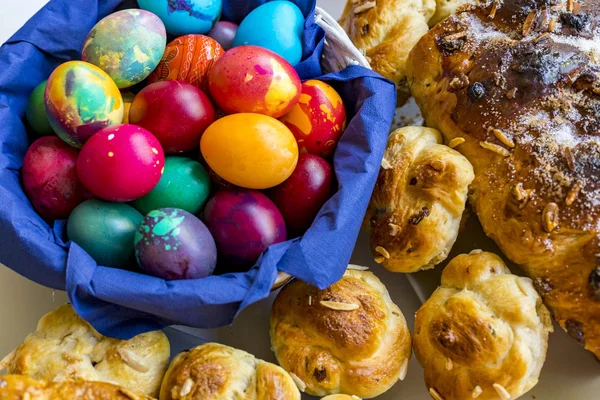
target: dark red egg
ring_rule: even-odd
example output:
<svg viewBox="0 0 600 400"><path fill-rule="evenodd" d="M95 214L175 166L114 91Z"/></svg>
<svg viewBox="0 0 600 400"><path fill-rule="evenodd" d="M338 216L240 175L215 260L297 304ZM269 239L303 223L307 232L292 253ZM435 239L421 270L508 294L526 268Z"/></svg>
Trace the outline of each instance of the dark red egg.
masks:
<svg viewBox="0 0 600 400"><path fill-rule="evenodd" d="M284 182L270 191L269 195L280 211L285 221L290 235L300 235L309 228L321 208L331 196L333 189L332 185L333 173L330 164L321 157L310 154L301 154L296 168L290 177Z"/></svg>
<svg viewBox="0 0 600 400"><path fill-rule="evenodd" d="M25 154L22 173L24 188L36 211L44 218L52 220L66 218L76 206L86 199L86 192L77 175L77 166L78 151L57 137L53 136L40 138L33 143Z"/></svg>
<svg viewBox="0 0 600 400"><path fill-rule="evenodd" d="M195 86L184 82L169 80L154 83L146 87L137 94L131 105L129 113L129 123L138 125L152 132L160 142L164 151L168 154L182 153L197 148L203 133L206 129L215 119L215 110L208 96Z"/></svg>
<svg viewBox="0 0 600 400"><path fill-rule="evenodd" d="M126 202L134 200L146 195L157 185L163 173L165 160L162 148L158 140L148 131L143 128L133 125L125 124L105 128L92 136L84 145L80 153L77 163L77 173L84 186L94 195L102 199L118 202Z"/></svg>
<svg viewBox="0 0 600 400"><path fill-rule="evenodd" d="M215 240L219 254L220 260L225 262L230 269L237 269L241 267L248 267L257 261L263 251L271 245L285 241L287 237L284 219L274 203L266 196L258 191L238 189L217 192L208 202L204 211L204 219Z"/></svg>

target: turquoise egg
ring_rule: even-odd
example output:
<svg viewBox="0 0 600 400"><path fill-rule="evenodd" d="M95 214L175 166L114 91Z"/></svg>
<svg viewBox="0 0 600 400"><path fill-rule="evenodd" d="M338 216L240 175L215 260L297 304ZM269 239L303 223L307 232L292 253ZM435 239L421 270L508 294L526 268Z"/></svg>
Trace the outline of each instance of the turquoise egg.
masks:
<svg viewBox="0 0 600 400"><path fill-rule="evenodd" d="M26 117L32 129L39 135L52 135L54 133L47 116L44 103L44 93L46 86L47 80L41 83L34 89L29 98L26 113Z"/></svg>
<svg viewBox="0 0 600 400"><path fill-rule="evenodd" d="M137 228L144 218L135 208L123 203L114 203L91 199L82 203L75 208L68 219L67 228L67 234L69 239L77 244L93 257L99 265L114 267L127 267L135 264L134 249L134 238Z"/></svg>
<svg viewBox="0 0 600 400"><path fill-rule="evenodd" d="M293 3L286 1L273 1L261 5L246 16L239 26L233 43L233 47L244 45L253 45L266 48L278 54L285 59L293 66L297 65L302 59L302 39L304 31L304 17L300 9Z"/></svg>
<svg viewBox="0 0 600 400"><path fill-rule="evenodd" d="M222 0L138 0L138 4L140 8L151 12L157 15L163 22L168 33L176 36L180 36L190 34L203 34L209 31L220 17L222 8Z"/></svg>
<svg viewBox="0 0 600 400"><path fill-rule="evenodd" d="M142 214L147 215L150 211L164 208L175 208L182 209L190 213L195 214L200 210L206 201L210 193L210 179L207 173L200 163L189 158L172 156L165 159L164 172L157 186L147 195L133 202L133 204Z"/></svg>
<svg viewBox="0 0 600 400"><path fill-rule="evenodd" d="M157 67L164 53L166 45L166 29L159 17L148 11L136 9L128 9L117 12L106 17L97 23L89 33L84 43L82 54L82 60L97 66L106 72L121 89L130 87L144 80Z"/></svg>

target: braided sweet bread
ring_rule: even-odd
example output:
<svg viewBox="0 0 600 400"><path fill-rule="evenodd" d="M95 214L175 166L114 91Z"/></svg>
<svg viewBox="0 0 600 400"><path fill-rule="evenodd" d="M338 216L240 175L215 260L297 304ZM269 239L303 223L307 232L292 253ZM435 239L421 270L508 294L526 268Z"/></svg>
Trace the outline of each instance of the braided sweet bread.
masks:
<svg viewBox="0 0 600 400"><path fill-rule="evenodd" d="M143 395L139 395L132 391L106 382L88 381L80 380L60 382L49 382L36 380L22 375L9 375L5 376L0 376L0 400L23 400L27 399L36 400L150 400L153 398Z"/></svg>
<svg viewBox="0 0 600 400"><path fill-rule="evenodd" d="M460 139L465 142L456 148L473 164L476 176L471 188L470 202L488 235L494 239L509 259L523 266L558 322L573 338L600 358L600 32L600 0L547 0L498 0L469 5L436 26L422 38L412 51L408 63L409 86L429 126L439 129L448 141Z"/></svg>
<svg viewBox="0 0 600 400"><path fill-rule="evenodd" d="M376 397L391 388L399 380L406 376L411 350L410 334L402 312L392 301L386 288L375 275L367 271L348 269L343 278L327 289L320 290L297 280L284 287L278 295L272 309L270 324L271 345L280 365L300 382L307 394L318 396L341 393L366 398Z"/></svg>
<svg viewBox="0 0 600 400"><path fill-rule="evenodd" d="M468 255L464 254L453 259L443 271L441 285L416 313L414 344L415 353L425 372L425 381L434 400L461 400L475 398L482 400L504 400L515 399L535 386L545 359L549 333L552 329L550 314L543 304L530 279L512 275L501 259L494 254L475 251Z"/></svg>
<svg viewBox="0 0 600 400"><path fill-rule="evenodd" d="M442 144L442 135L434 129L421 127L406 127L397 130L390 135L381 170L369 207L367 217L370 224L371 247L376 261L390 271L406 273L431 268L446 259L457 237L467 197L468 187L474 178L473 169L464 156L449 147Z"/></svg>
<svg viewBox="0 0 600 400"><path fill-rule="evenodd" d="M103 336L76 314L71 305L67 304L60 307L42 317L39 322L36 331L30 334L21 345L0 363L0 371L4 365L9 374L18 374L41 380L59 382L69 380L103 381L113 383L140 393L152 396L157 395L164 374L167 368L170 355L169 341L161 330L141 334L127 341Z"/></svg>

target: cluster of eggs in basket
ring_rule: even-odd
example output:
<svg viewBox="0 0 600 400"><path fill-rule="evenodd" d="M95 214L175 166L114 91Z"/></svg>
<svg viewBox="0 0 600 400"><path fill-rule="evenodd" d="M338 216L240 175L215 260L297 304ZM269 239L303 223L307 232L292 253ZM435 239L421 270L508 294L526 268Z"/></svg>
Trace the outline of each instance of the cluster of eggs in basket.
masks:
<svg viewBox="0 0 600 400"><path fill-rule="evenodd" d="M196 0L181 2L138 0L140 8L120 11L105 17L88 33L80 60L60 64L31 94L26 115L32 130L43 136L32 144L25 155L22 172L24 189L37 212L47 220L67 219L67 237L88 252L100 265L127 267L136 262L146 272L169 280L203 278L213 273L218 260L224 271L247 270L267 247L304 232L333 192L332 155L346 125L346 113L341 97L329 84L317 80L301 81L294 67L302 57L303 16L299 9L288 1L273 1L256 8L239 25L219 20L221 2ZM180 36L167 44L167 33Z"/></svg>

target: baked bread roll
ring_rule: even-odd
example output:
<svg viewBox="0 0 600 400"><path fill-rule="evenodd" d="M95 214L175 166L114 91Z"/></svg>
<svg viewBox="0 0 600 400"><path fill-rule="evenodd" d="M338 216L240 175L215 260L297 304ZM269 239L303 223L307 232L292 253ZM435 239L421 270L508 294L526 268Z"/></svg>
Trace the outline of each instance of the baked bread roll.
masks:
<svg viewBox="0 0 600 400"><path fill-rule="evenodd" d="M165 376L161 389L160 400L221 400L300 400L300 393L291 376L279 366L257 359L249 353L230 347L214 343L208 343L181 353L174 358Z"/></svg>
<svg viewBox="0 0 600 400"><path fill-rule="evenodd" d="M419 127L406 127L397 130L390 135L379 175L370 204L367 216L370 223L371 248L376 261L390 271L407 273L431 268L446 259L457 237L467 197L468 187L474 178L473 168L466 158L456 151L442 144L442 135L434 129Z"/></svg>
<svg viewBox="0 0 600 400"><path fill-rule="evenodd" d="M101 400L149 400L152 398L143 395L139 395L130 390L104 382L85 381L81 380L60 382L49 382L41 381L21 375L9 375L5 376L0 376L0 400Z"/></svg>
<svg viewBox="0 0 600 400"><path fill-rule="evenodd" d="M170 357L170 345L165 335L159 331L144 333L127 341L104 337L77 315L71 306L67 304L58 308L42 317L38 324L36 331L27 336L22 344L0 363L0 371L4 365L9 374L18 374L41 380L57 382L76 379L110 382L146 395L156 396Z"/></svg>
<svg viewBox="0 0 600 400"><path fill-rule="evenodd" d="M355 46L367 56L374 71L393 81L401 88L406 85L406 61L411 49L428 30L432 26L454 12L461 5L468 0L348 0L339 23L344 29Z"/></svg>
<svg viewBox="0 0 600 400"><path fill-rule="evenodd" d="M362 400L358 397L353 395L339 394L332 394L334 395L329 395L325 397L324 397L320 400Z"/></svg>
<svg viewBox="0 0 600 400"><path fill-rule="evenodd" d="M411 352L410 334L401 311L392 301L386 288L372 272L349 269L340 281L323 291L297 280L284 287L278 295L273 305L270 322L270 332L272 348L281 366L300 383L301 389L309 395L318 396L341 393L366 398L372 398L385 392L406 375Z"/></svg>
<svg viewBox="0 0 600 400"><path fill-rule="evenodd" d="M600 129L600 0L589 0L584 2L533 0L528 1L507 0L469 8L441 22L426 35L413 50L409 62L410 86L428 125L440 130L447 140L466 140L457 149L473 164L476 177L471 187L470 201L486 232L512 261L523 266L558 322L573 338L600 358L600 178L600 143L598 136Z"/></svg>
<svg viewBox="0 0 600 400"><path fill-rule="evenodd" d="M453 259L443 271L441 285L423 305L416 314L414 338L414 351L424 369L425 380L431 396L437 400L460 400L476 398L480 400L503 400L516 399L537 384L540 371L545 360L549 333L552 329L550 314L543 304L530 279L513 275L499 257L491 253L475 251L468 255L462 254Z"/></svg>

